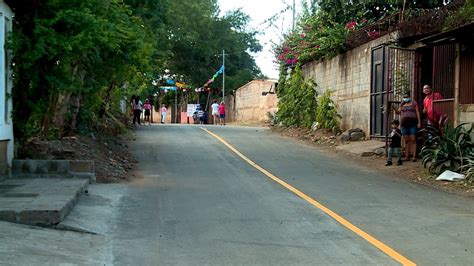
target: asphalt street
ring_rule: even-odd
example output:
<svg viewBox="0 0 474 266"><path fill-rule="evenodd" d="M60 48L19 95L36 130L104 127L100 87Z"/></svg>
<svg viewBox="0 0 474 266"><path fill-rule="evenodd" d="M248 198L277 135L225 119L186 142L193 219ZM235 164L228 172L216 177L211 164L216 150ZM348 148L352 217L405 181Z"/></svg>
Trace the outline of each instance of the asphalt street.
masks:
<svg viewBox="0 0 474 266"><path fill-rule="evenodd" d="M115 221L110 231L113 264L156 265L329 265L335 264L368 265L388 265L413 262L422 265L474 265L474 200L453 195L384 175L379 172L346 162L336 156L322 153L315 148L290 139L278 136L262 128L205 126L214 136L195 125L156 125L140 127L136 132L136 140L129 145L139 162L137 168L142 178L120 190L121 196L115 207ZM271 176L283 181L277 183Z"/></svg>

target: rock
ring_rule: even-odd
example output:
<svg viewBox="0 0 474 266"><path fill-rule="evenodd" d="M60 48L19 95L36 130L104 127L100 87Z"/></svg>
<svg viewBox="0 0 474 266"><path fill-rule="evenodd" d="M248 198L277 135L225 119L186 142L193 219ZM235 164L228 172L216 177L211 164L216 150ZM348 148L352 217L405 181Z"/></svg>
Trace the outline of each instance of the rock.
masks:
<svg viewBox="0 0 474 266"><path fill-rule="evenodd" d="M352 129L348 130L349 134L352 134L354 132L363 132L363 130L359 128L354 128L356 129Z"/></svg>
<svg viewBox="0 0 474 266"><path fill-rule="evenodd" d="M313 122L312 127L311 125L311 130L314 131L318 130L319 128L319 123L317 122Z"/></svg>
<svg viewBox="0 0 474 266"><path fill-rule="evenodd" d="M350 133L346 131L347 132L343 132L341 135L341 140L342 142L346 142L350 140L351 138Z"/></svg>
<svg viewBox="0 0 474 266"><path fill-rule="evenodd" d="M375 149L374 152L376 155L384 155L385 153L385 148L377 148L379 149Z"/></svg>
<svg viewBox="0 0 474 266"><path fill-rule="evenodd" d="M369 157L373 155L375 153L373 152L363 152L359 155L362 157Z"/></svg>
<svg viewBox="0 0 474 266"><path fill-rule="evenodd" d="M360 132L356 131L351 133L350 134L350 140L353 141L357 141L362 140L365 136L364 132Z"/></svg>

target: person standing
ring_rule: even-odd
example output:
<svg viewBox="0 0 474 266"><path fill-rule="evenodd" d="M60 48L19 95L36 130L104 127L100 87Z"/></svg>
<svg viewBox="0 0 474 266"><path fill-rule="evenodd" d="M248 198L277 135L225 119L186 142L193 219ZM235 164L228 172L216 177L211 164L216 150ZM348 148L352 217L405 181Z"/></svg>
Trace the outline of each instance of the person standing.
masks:
<svg viewBox="0 0 474 266"><path fill-rule="evenodd" d="M220 120L220 125L225 125L225 105L224 101L222 101L219 106L218 109L219 116Z"/></svg>
<svg viewBox="0 0 474 266"><path fill-rule="evenodd" d="M163 104L161 110L161 124L163 124L167 121L166 120L167 109L165 104Z"/></svg>
<svg viewBox="0 0 474 266"><path fill-rule="evenodd" d="M423 88L423 92L425 95L425 97L423 101L423 111L427 116L428 121L428 125L432 125L436 127L438 127L441 116L440 112L434 110L433 105L433 101L436 100L440 100L443 98L440 93L434 92L430 86L431 85L424 85Z"/></svg>
<svg viewBox="0 0 474 266"><path fill-rule="evenodd" d="M399 127L399 121L397 120L393 120L391 124L392 128L392 132L390 134L390 138L391 140L390 145L388 151L387 161L386 166L388 166L392 165L392 156L394 152L397 156L397 165L402 165L401 154L401 139L402 135L400 130Z"/></svg>
<svg viewBox="0 0 474 266"><path fill-rule="evenodd" d="M212 112L213 120L213 124L216 125L218 124L219 116L219 103L218 105L216 98L213 102L212 106L211 104Z"/></svg>
<svg viewBox="0 0 474 266"><path fill-rule="evenodd" d="M405 145L405 160L409 161L410 157L410 153L412 156L412 161L416 161L417 154L416 142L416 138L417 128L421 128L421 122L419 109L418 105L416 101L412 100L409 93L405 93L399 108L395 108L396 113L400 114L401 126L401 130L403 138Z"/></svg>
<svg viewBox="0 0 474 266"><path fill-rule="evenodd" d="M145 123L147 120L150 126L151 124L150 117L151 113L151 109L152 107L149 101L149 99L146 99L145 101L144 108L145 112L144 110L144 119Z"/></svg>
<svg viewBox="0 0 474 266"><path fill-rule="evenodd" d="M142 110L142 103L139 96L136 96L134 101L133 104L134 115L133 118L133 123L134 125L137 121L140 126L141 123L140 118Z"/></svg>

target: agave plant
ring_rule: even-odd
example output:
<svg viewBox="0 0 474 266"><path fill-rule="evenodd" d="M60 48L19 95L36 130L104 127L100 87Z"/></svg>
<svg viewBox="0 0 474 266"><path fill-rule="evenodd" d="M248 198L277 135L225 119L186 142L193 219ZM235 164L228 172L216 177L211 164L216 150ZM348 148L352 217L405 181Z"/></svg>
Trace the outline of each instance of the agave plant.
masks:
<svg viewBox="0 0 474 266"><path fill-rule="evenodd" d="M469 160L468 158L468 163L465 165L464 165L459 169L461 173L465 174L466 178L466 179L474 181L474 159L470 158Z"/></svg>
<svg viewBox="0 0 474 266"><path fill-rule="evenodd" d="M449 125L444 128L443 134L436 134L436 132L430 132L431 139L427 141L421 152L423 158L422 162L424 167L428 167L430 172L438 174L445 170L460 171L466 168L470 161L474 159L474 146L472 140L471 134L474 124L470 124L470 128L466 129L467 122L454 128Z"/></svg>

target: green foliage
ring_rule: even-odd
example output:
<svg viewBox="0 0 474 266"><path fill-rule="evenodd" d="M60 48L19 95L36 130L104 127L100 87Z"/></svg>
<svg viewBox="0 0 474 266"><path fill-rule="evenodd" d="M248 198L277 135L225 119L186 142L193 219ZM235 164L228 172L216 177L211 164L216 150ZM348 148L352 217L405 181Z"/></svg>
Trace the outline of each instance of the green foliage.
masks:
<svg viewBox="0 0 474 266"><path fill-rule="evenodd" d="M340 125L339 121L341 117L337 112L337 106L331 98L331 90L326 90L324 94L323 94L318 97L318 106L316 110L316 120L321 128L324 128L336 132L340 131Z"/></svg>
<svg viewBox="0 0 474 266"><path fill-rule="evenodd" d="M112 100L110 95L124 83L134 79L137 74L134 69L146 69L146 58L149 54L150 48L143 39L145 35L138 18L132 16L129 9L119 0L102 1L98 0L85 1L75 0L48 1L28 13L19 13L16 19L15 29L9 46L13 51L15 83L13 87L15 134L20 137L28 137L39 134L49 138L59 137L68 131L77 129L77 117L88 97L102 96L102 101L95 105L86 106L92 112L98 112Z"/></svg>
<svg viewBox="0 0 474 266"><path fill-rule="evenodd" d="M474 181L474 158L468 158L467 163L468 164L464 165L461 167L460 168L461 173L465 174L467 180L469 180Z"/></svg>
<svg viewBox="0 0 474 266"><path fill-rule="evenodd" d="M331 58L346 50L345 43L347 36L353 31L364 27L398 11L416 8L435 8L440 7L450 2L441 0L415 1L389 0L365 0L343 1L332 1L315 0L303 3L304 11L297 24L297 28L285 36L281 44L274 47L274 51L277 61L281 64L288 66L292 66L298 63L304 64L311 61ZM370 38L376 38L380 36L380 31L366 32Z"/></svg>
<svg viewBox="0 0 474 266"><path fill-rule="evenodd" d="M467 0L463 6L451 16L447 17L444 23L444 25L443 30L447 31L466 24L474 22L474 0Z"/></svg>
<svg viewBox="0 0 474 266"><path fill-rule="evenodd" d="M305 79L299 65L293 71L289 80L285 81L285 93L280 99L278 105L279 108L277 114L278 120L285 126L293 126L310 127L315 120L316 116L317 102L317 94L315 88L317 86L312 79Z"/></svg>
<svg viewBox="0 0 474 266"><path fill-rule="evenodd" d="M261 49L255 37L256 33L246 29L250 17L238 10L220 17L216 0L185 0L181 1L161 0L48 0L29 8L17 2L12 4L16 11L14 30L8 46L13 52L15 82L13 90L15 136L19 138L38 136L52 138L75 132L99 131L104 120L113 119L109 114L119 114L119 101L133 94L143 96L154 95L166 69L170 71L169 75L196 87L202 86L222 63L222 57L217 56L225 49L227 54L226 59L226 88L233 90L261 74L249 52L255 52ZM218 78L213 86L220 87L222 83Z"/></svg>
<svg viewBox="0 0 474 266"><path fill-rule="evenodd" d="M469 129L465 129L467 124L462 124L454 128L450 125L446 126L442 135L433 133L437 131L430 130L431 134L431 138L427 144L422 149L421 153L423 158L422 162L424 166L429 168L430 172L438 174L446 170L459 171L465 168L474 158L474 144L471 138L471 133L473 128L473 124L471 124Z"/></svg>

